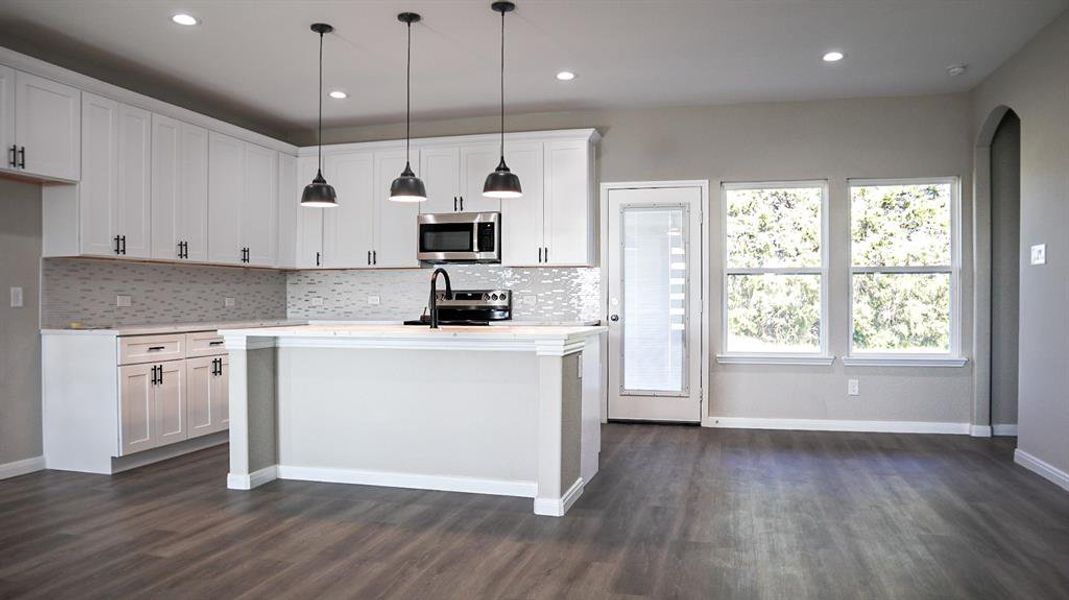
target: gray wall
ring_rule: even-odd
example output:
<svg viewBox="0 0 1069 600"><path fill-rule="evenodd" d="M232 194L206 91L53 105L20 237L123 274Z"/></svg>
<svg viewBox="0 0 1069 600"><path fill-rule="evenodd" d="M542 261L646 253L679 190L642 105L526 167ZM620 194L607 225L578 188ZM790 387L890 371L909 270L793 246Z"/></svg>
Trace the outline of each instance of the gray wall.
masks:
<svg viewBox="0 0 1069 600"><path fill-rule="evenodd" d="M1019 274L1021 261L1020 240L1020 120L1011 111L1002 120L991 144L991 351L991 424L1017 424Z"/></svg>
<svg viewBox="0 0 1069 600"><path fill-rule="evenodd" d="M1029 246L1041 243L1047 244L1047 263L1036 267L1022 262L1020 276L1018 448L1064 472L1069 472L1069 436L1065 430L1069 421L1069 321L1064 314L1069 301L1069 189L1069 17L1067 12L1052 23L973 92L973 131L981 132L995 108L1008 105L1021 119L1020 239L1022 256L1027 256Z"/></svg>
<svg viewBox="0 0 1069 600"><path fill-rule="evenodd" d="M39 186L0 178L0 327L0 465L42 455L41 422L41 378L38 297L39 268L41 253L41 196ZM11 286L22 286L24 293L24 307L11 309L8 294Z"/></svg>
<svg viewBox="0 0 1069 600"><path fill-rule="evenodd" d="M710 180L712 215L719 215L719 186L722 181L826 179L830 182L831 204L830 352L841 357L848 350L848 217L847 178L958 176L962 178L962 332L964 354L971 355L972 307L971 168L972 144L969 95L964 94L921 97L861 99L703 107L549 113L508 116L507 126L512 131L595 127L604 135L597 154L600 181L700 179ZM944 369L902 368L845 368L838 363L831 367L733 366L713 364L710 411L713 416L775 418L925 421L966 423L972 420L972 367ZM492 132L498 126L493 117L413 123L416 137ZM395 138L401 129L396 125L326 130L324 137L328 143ZM719 224L714 217L711 275L713 298L720 298ZM715 301L709 323L714 355L721 348L720 309ZM846 396L848 376L860 378L861 397Z"/></svg>

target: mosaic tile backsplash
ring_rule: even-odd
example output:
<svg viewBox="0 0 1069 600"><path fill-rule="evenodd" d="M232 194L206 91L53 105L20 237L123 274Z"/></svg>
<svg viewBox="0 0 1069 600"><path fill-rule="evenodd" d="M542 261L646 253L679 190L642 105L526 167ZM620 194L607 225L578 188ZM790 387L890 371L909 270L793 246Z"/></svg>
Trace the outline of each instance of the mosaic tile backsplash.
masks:
<svg viewBox="0 0 1069 600"><path fill-rule="evenodd" d="M430 269L382 271L304 271L287 273L288 318L303 320L401 320L417 318L422 313L428 300ZM596 320L600 318L600 271L596 268L509 268L491 265L447 265L452 284L457 289L505 288L513 291L513 320L520 321L567 322ZM380 305L369 304L368 296L379 296Z"/></svg>
<svg viewBox="0 0 1069 600"><path fill-rule="evenodd" d="M121 261L69 258L44 259L42 273L42 322L44 327L66 327L70 321L80 321L87 326L103 326L223 321L284 319L286 315L286 275L278 271L206 266L137 263ZM131 296L131 307L116 307L118 295ZM234 307L225 307L226 297L235 298Z"/></svg>

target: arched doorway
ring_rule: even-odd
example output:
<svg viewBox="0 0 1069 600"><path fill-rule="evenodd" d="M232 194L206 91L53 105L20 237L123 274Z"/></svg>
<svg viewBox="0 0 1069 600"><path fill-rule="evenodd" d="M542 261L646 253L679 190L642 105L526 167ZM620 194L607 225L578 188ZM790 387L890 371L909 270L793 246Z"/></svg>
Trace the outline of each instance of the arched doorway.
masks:
<svg viewBox="0 0 1069 600"><path fill-rule="evenodd" d="M1017 427L1019 282L1021 254L1020 249L1020 119L1014 111L1007 110L1000 120L991 140L990 152L991 228L991 263L990 402L992 435L1016 435Z"/></svg>

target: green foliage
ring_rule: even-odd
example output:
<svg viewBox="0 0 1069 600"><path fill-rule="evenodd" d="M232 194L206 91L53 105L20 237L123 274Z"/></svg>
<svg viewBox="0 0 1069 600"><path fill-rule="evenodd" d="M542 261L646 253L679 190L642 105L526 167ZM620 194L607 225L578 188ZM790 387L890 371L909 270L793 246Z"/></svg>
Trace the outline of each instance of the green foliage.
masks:
<svg viewBox="0 0 1069 600"><path fill-rule="evenodd" d="M727 194L727 264L729 268L780 267L821 267L821 218L822 189L816 187L802 188L729 190Z"/></svg>
<svg viewBox="0 0 1069 600"><path fill-rule="evenodd" d="M852 260L854 266L923 266L950 265L951 256L950 215L951 190L949 183L939 184L872 186L860 186L851 188Z"/></svg>
<svg viewBox="0 0 1069 600"><path fill-rule="evenodd" d="M854 295L853 317L854 321L853 343L855 349L883 351L945 352L949 350L950 274L857 274L853 275Z"/></svg>
<svg viewBox="0 0 1069 600"><path fill-rule="evenodd" d="M729 275L727 281L729 348L733 351L780 351L815 352L820 350L820 326L821 320L820 297L821 292L820 275L785 275L764 274L760 275Z"/></svg>

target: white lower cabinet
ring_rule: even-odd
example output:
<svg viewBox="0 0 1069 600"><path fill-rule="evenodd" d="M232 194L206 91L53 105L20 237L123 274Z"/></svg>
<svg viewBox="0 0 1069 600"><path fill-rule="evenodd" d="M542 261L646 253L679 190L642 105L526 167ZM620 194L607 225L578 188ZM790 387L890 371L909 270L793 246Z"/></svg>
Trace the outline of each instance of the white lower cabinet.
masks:
<svg viewBox="0 0 1069 600"><path fill-rule="evenodd" d="M206 356L186 360L188 436L192 438L228 429L228 356Z"/></svg>
<svg viewBox="0 0 1069 600"><path fill-rule="evenodd" d="M122 456L181 441L187 439L187 421L185 384L186 374L185 361L178 360L166 362L123 366L119 368L120 392L120 447Z"/></svg>

